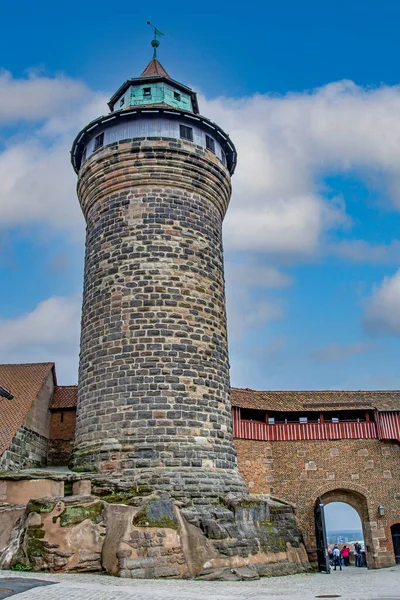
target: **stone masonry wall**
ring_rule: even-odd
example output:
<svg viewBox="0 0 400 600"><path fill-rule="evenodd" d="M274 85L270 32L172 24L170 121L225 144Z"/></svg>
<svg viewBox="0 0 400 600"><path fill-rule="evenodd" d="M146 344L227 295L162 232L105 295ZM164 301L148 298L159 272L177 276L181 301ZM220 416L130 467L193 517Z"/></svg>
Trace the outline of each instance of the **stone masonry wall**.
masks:
<svg viewBox="0 0 400 600"><path fill-rule="evenodd" d="M4 470L8 469L13 470L45 466L47 464L48 438L40 435L21 426L18 430L7 449L0 458L0 470Z"/></svg>
<svg viewBox="0 0 400 600"><path fill-rule="evenodd" d="M78 407L74 465L77 470L124 471L126 476L138 476L138 483L170 490L176 495L206 496L245 490L238 473L232 437L222 244L222 222L230 197L230 178L228 172L213 154L190 143L154 139L142 141L128 140L110 145L91 155L80 172L78 194L87 222L87 230Z"/></svg>
<svg viewBox="0 0 400 600"><path fill-rule="evenodd" d="M315 548L315 538L313 508L317 497L321 496L325 503L336 501L347 502L359 512L363 524L365 540L369 548L369 566L378 567L395 563L390 528L394 523L400 523L400 445L395 442L372 440L349 440L331 441L325 440L285 442L267 442L236 439L235 444L238 454L239 469L247 484L251 493L271 493L296 504L296 517L305 538L305 542L311 557ZM385 508L385 517L378 517L378 507L381 503Z"/></svg>

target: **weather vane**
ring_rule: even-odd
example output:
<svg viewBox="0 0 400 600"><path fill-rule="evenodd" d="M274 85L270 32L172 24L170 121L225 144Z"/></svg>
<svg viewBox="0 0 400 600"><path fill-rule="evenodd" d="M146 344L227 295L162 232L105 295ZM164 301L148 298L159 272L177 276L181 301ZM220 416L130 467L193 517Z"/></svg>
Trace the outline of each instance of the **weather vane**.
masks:
<svg viewBox="0 0 400 600"><path fill-rule="evenodd" d="M151 26L154 32L154 37L152 41L151 40L151 44L154 50L153 55L153 59L157 59L157 48L159 47L160 43L158 37L160 37L164 35L163 33L148 21L147 20L147 24Z"/></svg>

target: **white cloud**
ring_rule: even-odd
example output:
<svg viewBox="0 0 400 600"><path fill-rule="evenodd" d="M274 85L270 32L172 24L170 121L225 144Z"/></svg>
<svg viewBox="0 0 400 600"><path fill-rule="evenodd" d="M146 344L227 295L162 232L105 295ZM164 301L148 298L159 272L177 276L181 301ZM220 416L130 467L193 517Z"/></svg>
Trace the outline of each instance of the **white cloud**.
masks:
<svg viewBox="0 0 400 600"><path fill-rule="evenodd" d="M364 325L367 331L374 333L384 333L400 335L400 269L391 277L385 277L381 285L375 288L366 302L364 317Z"/></svg>
<svg viewBox="0 0 400 600"><path fill-rule="evenodd" d="M0 319L0 362L39 362L52 361L56 362L57 370L61 380L67 383L76 381L80 324L81 300L79 296L67 297L59 297L53 296L39 303L33 310L14 319Z"/></svg>
<svg viewBox="0 0 400 600"><path fill-rule="evenodd" d="M374 348L374 343L361 341L348 344L343 344L333 343L317 349L311 354L312 358L317 362L330 362L343 360L352 356L362 354Z"/></svg>
<svg viewBox="0 0 400 600"><path fill-rule="evenodd" d="M31 139L14 144L0 154L0 222L2 227L21 225L32 223L49 224L55 229L68 229L73 231L75 227L83 228L79 223L82 218L75 190L75 175L71 167L68 163L69 145L65 140L59 140L46 148L38 139Z"/></svg>
<svg viewBox="0 0 400 600"><path fill-rule="evenodd" d="M52 114L66 114L77 108L84 98L86 103L93 93L85 84L77 80L61 75L52 78L41 75L30 74L27 78L14 79L8 71L0 70L0 122L9 125L14 121L47 120Z"/></svg>
<svg viewBox="0 0 400 600"><path fill-rule="evenodd" d="M361 88L350 81L340 81L306 93L290 93L284 96L257 95L240 99L219 98L212 100L201 99L202 111L212 117L229 132L239 151L239 164L233 181L234 195L225 222L225 242L228 249L272 252L300 256L309 256L319 252L325 232L348 224L344 204L336 199L327 200L320 184L321 175L354 169L369 182L377 178L396 206L400 206L400 197L397 172L400 159L400 87ZM62 75L51 78L32 74L22 80L3 70L0 74L0 123L31 121L36 124L36 128L9 140L0 156L0 222L1 226L38 222L75 232L77 222L82 223L75 192L76 179L69 162L69 151L73 138L82 125L106 111L106 95L94 92L81 82ZM341 256L357 254L357 250L342 247Z"/></svg>
<svg viewBox="0 0 400 600"><path fill-rule="evenodd" d="M227 295L228 328L231 341L239 340L246 334L253 330L262 328L267 322L282 319L284 312L283 300L267 293L269 289L286 288L294 282L290 276L272 267L268 267L249 262L236 264L228 261L225 268ZM258 294L254 293L254 288L258 288Z"/></svg>
<svg viewBox="0 0 400 600"><path fill-rule="evenodd" d="M353 240L349 241L341 241L334 244L327 245L326 249L327 253L339 257L356 262L362 263L385 264L391 263L398 264L400 253L400 240L394 240L388 244L372 244L365 240Z"/></svg>
<svg viewBox="0 0 400 600"><path fill-rule="evenodd" d="M400 160L400 87L363 88L350 81L340 81L306 93L291 93L280 97L264 95L235 100L224 98L200 102L204 113L209 115L229 132L238 149L238 168L233 180L234 196L225 222L225 239L227 247L244 250L253 249L310 255L318 250L324 235L329 229L348 224L343 204L327 199L321 181L325 175L354 170L369 185L380 185L382 190L389 194L394 206L400 207L400 189L398 171Z"/></svg>
<svg viewBox="0 0 400 600"><path fill-rule="evenodd" d="M70 163L70 151L73 139L83 125L106 111L106 97L91 90L81 82L62 76L52 78L33 76L26 79L14 80L9 73L1 72L0 77L0 124L30 120L33 124L27 129L19 128L8 138L0 155L0 228L37 223L50 226L54 230L66 230L76 236L82 235L84 223L76 195L76 176Z"/></svg>
<svg viewBox="0 0 400 600"><path fill-rule="evenodd" d="M319 242L319 237L324 228L323 224L325 208L321 200L313 196L300 196L283 199L276 198L275 203L255 204L246 207L243 201L240 208L237 201L226 218L224 229L224 240L229 250L258 250L276 253L287 253L294 254L300 250L304 254L311 254L317 249Z"/></svg>
<svg viewBox="0 0 400 600"><path fill-rule="evenodd" d="M273 267L258 264L249 262L241 263L234 263L228 260L225 264L225 277L229 286L235 287L236 285L269 288L283 288L292 285L293 281L292 277Z"/></svg>

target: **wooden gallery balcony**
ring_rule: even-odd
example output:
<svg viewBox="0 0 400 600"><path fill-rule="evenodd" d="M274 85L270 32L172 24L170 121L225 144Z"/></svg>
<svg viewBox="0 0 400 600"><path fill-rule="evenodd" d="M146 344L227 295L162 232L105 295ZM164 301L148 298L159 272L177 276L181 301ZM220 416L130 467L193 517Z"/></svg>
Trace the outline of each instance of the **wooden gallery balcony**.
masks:
<svg viewBox="0 0 400 600"><path fill-rule="evenodd" d="M355 422L301 422L269 423L247 419L240 418L240 409L233 408L233 434L235 438L269 441L323 440L348 439L361 439L378 438L377 424L373 421Z"/></svg>
<svg viewBox="0 0 400 600"><path fill-rule="evenodd" d="M387 439L400 441L400 410L391 408L386 405L379 408L364 400L360 401L356 398L346 401L341 397L341 404L335 399L323 402L297 401L297 406L294 397L286 402L282 399L283 392L253 392L250 398L240 390L232 388L233 438L266 441L336 440L345 439ZM290 392L293 396L297 392Z"/></svg>

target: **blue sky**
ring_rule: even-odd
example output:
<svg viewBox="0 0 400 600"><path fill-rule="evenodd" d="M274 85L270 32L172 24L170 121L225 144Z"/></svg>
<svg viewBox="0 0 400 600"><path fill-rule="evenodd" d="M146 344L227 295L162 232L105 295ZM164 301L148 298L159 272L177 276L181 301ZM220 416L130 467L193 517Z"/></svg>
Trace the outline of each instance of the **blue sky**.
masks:
<svg viewBox="0 0 400 600"><path fill-rule="evenodd" d="M69 148L76 133L86 122L107 111L106 100L126 78L138 75L151 58L149 19L165 33L158 57L172 77L196 88L200 96L200 110L230 132L238 150L239 164L233 182L234 191L224 230L232 385L262 389L356 389L399 388L398 360L400 328L400 243L398 236L400 221L400 93L398 73L400 5L397 1L353 0L253 3L202 2L198 7L152 2L148 9L122 4L113 6L101 1L62 5L44 1L33 4L24 1L0 7L0 241L0 319L0 362L56 360L60 383L76 383L83 257L84 226L75 193L75 176L69 163Z"/></svg>
<svg viewBox="0 0 400 600"><path fill-rule="evenodd" d="M362 526L360 518L355 509L345 503L339 502L335 502L327 505L324 507L326 530L329 532L352 530L357 530L362 531Z"/></svg>

